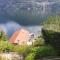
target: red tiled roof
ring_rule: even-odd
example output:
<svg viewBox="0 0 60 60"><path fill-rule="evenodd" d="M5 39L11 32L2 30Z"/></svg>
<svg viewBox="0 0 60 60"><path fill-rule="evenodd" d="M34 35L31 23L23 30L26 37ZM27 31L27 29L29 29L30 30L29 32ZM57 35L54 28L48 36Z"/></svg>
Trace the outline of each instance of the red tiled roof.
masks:
<svg viewBox="0 0 60 60"><path fill-rule="evenodd" d="M16 39L17 35L18 37L19 31L18 29L12 36L9 41L11 43L13 43Z"/></svg>
<svg viewBox="0 0 60 60"><path fill-rule="evenodd" d="M25 42L29 39L29 36L30 32L24 29L19 29L21 30L17 30L12 36L9 41L11 43L17 43L16 39L20 40L22 43L22 41Z"/></svg>

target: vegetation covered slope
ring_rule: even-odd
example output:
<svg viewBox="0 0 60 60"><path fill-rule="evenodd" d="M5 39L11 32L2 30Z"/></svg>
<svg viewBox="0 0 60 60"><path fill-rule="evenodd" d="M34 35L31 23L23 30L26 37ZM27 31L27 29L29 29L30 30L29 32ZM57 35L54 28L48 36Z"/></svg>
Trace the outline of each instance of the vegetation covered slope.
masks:
<svg viewBox="0 0 60 60"><path fill-rule="evenodd" d="M44 27L43 28L47 30L51 30L56 32L60 32L60 16L52 16L48 17L48 18L43 24Z"/></svg>
<svg viewBox="0 0 60 60"><path fill-rule="evenodd" d="M59 56L60 54L60 16L51 16L53 17L49 17L47 21L44 23L44 27L42 29L42 33L46 43L49 44L51 44L54 48L55 46L55 48L58 53Z"/></svg>

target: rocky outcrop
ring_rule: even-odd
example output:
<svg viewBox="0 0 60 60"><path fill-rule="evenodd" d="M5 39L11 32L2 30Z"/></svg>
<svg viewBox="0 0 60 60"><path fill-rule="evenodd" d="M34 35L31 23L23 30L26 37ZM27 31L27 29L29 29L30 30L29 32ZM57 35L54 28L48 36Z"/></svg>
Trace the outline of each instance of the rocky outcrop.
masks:
<svg viewBox="0 0 60 60"><path fill-rule="evenodd" d="M16 53L0 53L0 60L23 60L23 56Z"/></svg>

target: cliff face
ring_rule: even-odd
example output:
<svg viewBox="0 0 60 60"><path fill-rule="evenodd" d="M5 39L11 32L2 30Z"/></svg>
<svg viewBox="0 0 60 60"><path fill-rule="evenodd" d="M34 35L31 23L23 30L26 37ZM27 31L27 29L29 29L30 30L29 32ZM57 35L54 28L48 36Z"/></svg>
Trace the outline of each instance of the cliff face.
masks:
<svg viewBox="0 0 60 60"><path fill-rule="evenodd" d="M9 19L13 20L14 21L20 22L20 24L23 24L23 20L24 21L24 25L33 24L33 25L36 24L40 24L40 22L44 19L42 18L50 15L57 14L60 12L60 0L0 0L0 15L8 18ZM35 21L36 21L36 22L35 23ZM26 24L26 22L27 22L27 23Z"/></svg>
<svg viewBox="0 0 60 60"><path fill-rule="evenodd" d="M35 14L36 13L37 16L40 13L40 14L43 14L46 13L46 10L47 12L50 11L49 9L53 9L53 10L56 10L51 7L52 6L54 5L54 6L57 6L55 5L56 2L58 4L58 2L60 2L60 1L55 1L55 0L51 1L51 0L18 0L17 2L16 0L6 0L6 1L3 0L3 1L0 0L0 13L1 13L1 10L3 14L14 15L14 14L18 14L19 15L19 13L21 13L21 12L26 12L27 11L27 12L30 12L31 14ZM47 10L48 10L48 11Z"/></svg>

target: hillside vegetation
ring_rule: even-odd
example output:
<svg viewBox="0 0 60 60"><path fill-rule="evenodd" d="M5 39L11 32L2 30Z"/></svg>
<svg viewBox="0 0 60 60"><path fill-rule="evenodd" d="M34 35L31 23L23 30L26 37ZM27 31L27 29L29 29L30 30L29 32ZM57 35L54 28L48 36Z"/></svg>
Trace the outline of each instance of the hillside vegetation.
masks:
<svg viewBox="0 0 60 60"><path fill-rule="evenodd" d="M47 18L49 19L45 22L44 22L42 30L43 37L45 40L46 45L47 44L51 44L56 50L58 55L60 55L60 16L52 16Z"/></svg>
<svg viewBox="0 0 60 60"><path fill-rule="evenodd" d="M43 23L43 28L47 30L51 30L56 32L60 32L60 16L49 16L47 20L44 22Z"/></svg>

